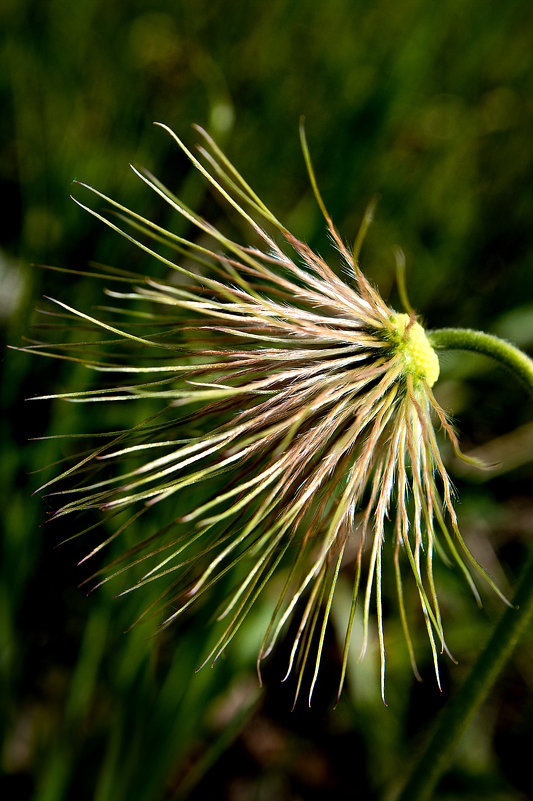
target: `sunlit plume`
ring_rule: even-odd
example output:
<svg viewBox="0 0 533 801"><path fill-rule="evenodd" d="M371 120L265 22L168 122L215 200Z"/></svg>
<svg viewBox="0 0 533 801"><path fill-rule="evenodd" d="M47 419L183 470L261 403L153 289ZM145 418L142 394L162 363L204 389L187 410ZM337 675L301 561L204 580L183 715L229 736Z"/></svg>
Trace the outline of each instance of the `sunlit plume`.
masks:
<svg viewBox="0 0 533 801"><path fill-rule="evenodd" d="M214 661L225 650L260 595L271 601L272 613L258 656L258 667L294 620L287 674L296 676L296 697L305 681L310 701L316 681L339 575L352 583L352 602L344 623L339 694L345 678L355 614L362 614L361 656L367 649L371 611L377 621L383 694L385 669L384 600L384 551L390 548L394 591L413 668L417 672L404 601L403 576L409 574L420 603L438 680L438 652L447 651L433 574L434 553L457 564L478 597L468 568L482 572L459 535L450 482L439 451L435 424L458 449L454 433L431 391L439 375L439 360L413 312L397 313L385 303L358 267L359 249L372 212L365 217L353 249L347 248L333 225L317 187L302 127L301 142L313 190L335 247L335 270L288 231L261 201L206 132L197 127L202 141L197 158L171 130L164 127L198 170L249 227L249 247L237 243L186 206L148 172L135 169L138 176L196 230L190 240L172 233L92 189L114 213L89 212L165 266L166 280L157 280L122 269L94 269L93 276L115 282L106 292L116 305L91 315L55 300L70 327L78 321L95 333L90 341L30 346L27 350L78 362L113 379L106 387L50 396L74 402L126 403L150 400L153 417L102 438L100 447L83 455L45 487L61 482L62 505L55 516L93 509L109 517L126 508L132 514L85 558L91 557L159 502L168 510L167 526L138 544L110 567L104 580L125 573L134 565L146 565L142 577L125 591L160 581L166 626L229 575L234 587L219 613L220 636L205 661Z"/></svg>

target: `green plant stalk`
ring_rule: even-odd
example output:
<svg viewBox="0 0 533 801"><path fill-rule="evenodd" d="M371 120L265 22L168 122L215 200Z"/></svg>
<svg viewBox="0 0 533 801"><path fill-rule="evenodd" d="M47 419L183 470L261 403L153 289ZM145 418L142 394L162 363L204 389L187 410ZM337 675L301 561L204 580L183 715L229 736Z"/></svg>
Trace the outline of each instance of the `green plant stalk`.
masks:
<svg viewBox="0 0 533 801"><path fill-rule="evenodd" d="M470 329L445 328L426 332L432 346L437 349L458 349L474 351L492 358L508 369L525 384L533 396L533 360L517 347L506 341L494 335Z"/></svg>
<svg viewBox="0 0 533 801"><path fill-rule="evenodd" d="M397 801L424 801L431 798L434 787L446 768L467 727L486 697L523 633L533 618L533 551L523 569L513 601L513 607L506 610L464 683L443 710L432 736L418 759L412 772Z"/></svg>
<svg viewBox="0 0 533 801"><path fill-rule="evenodd" d="M533 548L520 576L511 607L505 611L465 681L444 709L425 748L419 757L397 801L426 801L432 797L433 790L450 761L468 725L485 699L516 645L533 618ZM441 329L428 334L432 346L439 349L462 349L475 351L491 357L499 362L521 380L533 395L533 361L515 346L493 335L467 329Z"/></svg>

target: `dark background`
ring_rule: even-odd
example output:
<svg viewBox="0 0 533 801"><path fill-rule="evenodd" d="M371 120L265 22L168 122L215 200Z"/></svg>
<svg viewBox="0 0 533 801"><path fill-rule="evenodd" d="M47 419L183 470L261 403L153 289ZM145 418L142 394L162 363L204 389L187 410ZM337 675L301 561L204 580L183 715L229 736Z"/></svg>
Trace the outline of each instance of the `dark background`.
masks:
<svg viewBox="0 0 533 801"><path fill-rule="evenodd" d="M497 332L527 349L533 348L533 9L527 1L338 0L334 2L169 0L110 3L106 0L4 0L0 7L0 185L0 322L3 344L22 345L45 294L86 309L99 303L101 287L84 278L41 270L36 263L83 270L91 259L150 272L148 260L127 247L69 200L73 178L83 180L149 217L161 215L161 206L128 169L129 161L148 167L196 207L205 202L205 190L191 177L185 159L153 121L165 122L190 144L192 122L206 126L278 217L324 255L332 253L309 188L298 140L298 119L304 113L317 176L326 204L344 237L352 239L370 197L379 196L378 210L362 254L363 267L387 300L396 305L393 247L400 243L407 256L410 299L430 327L457 325ZM363 663L350 665L348 686L336 712L331 709L340 651L332 635L313 709L302 703L291 713L291 690L281 683L284 648L267 669L265 687L259 690L254 670L255 648L267 612L259 606L247 630L215 666L197 673L209 621L205 609L158 638L144 625L124 633L142 607L142 598L114 599L107 587L87 597L78 585L87 575L75 565L87 548L82 540L56 547L75 532L74 523L44 525L54 501L31 494L55 469L34 473L64 457L62 440L29 441L32 437L98 427L101 408L24 400L34 395L79 389L86 380L82 368L3 349L1 452L2 533L0 591L1 790L5 799L145 801L176 798L245 800L374 799L402 780L406 766L442 704L467 672L502 609L494 594L483 588L484 608L479 610L455 571L439 565L437 572L449 645L460 664L442 660L443 694L436 688L422 629L415 637L425 682L415 682L406 657L395 605L388 616L388 708L379 699L375 642ZM533 436L530 401L514 380L480 357L455 353L444 356L437 396L454 417L466 451L476 449L499 468L481 477L448 462L458 490L461 529L470 547L506 591L511 590L533 532L532 468ZM533 738L531 632L469 730L435 798L521 800L533 796L530 766L519 753Z"/></svg>

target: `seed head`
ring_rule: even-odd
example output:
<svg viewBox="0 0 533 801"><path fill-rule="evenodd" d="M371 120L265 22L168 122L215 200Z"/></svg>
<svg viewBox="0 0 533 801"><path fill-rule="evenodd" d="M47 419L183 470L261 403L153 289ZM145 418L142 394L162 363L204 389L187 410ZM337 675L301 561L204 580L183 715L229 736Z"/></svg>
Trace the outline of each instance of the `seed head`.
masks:
<svg viewBox="0 0 533 801"><path fill-rule="evenodd" d="M107 290L115 305L94 316L60 303L72 321L83 320L83 343L58 343L54 353L113 378L107 388L57 395L72 402L150 402L151 418L108 436L98 448L49 483L75 479L57 516L95 508L107 517L122 509L132 510L129 521L116 528L115 538L158 503L165 504L167 525L127 552L111 574L116 577L137 563L147 566L135 589L157 580L170 607L163 625L168 625L225 576L234 577L234 587L218 617L223 622L221 635L206 661L216 659L227 647L258 597L267 593L274 577L284 577L258 657L258 665L272 650L291 618L299 620L286 673L297 673L297 695L306 676L310 700L318 673L337 582L341 574L352 582L352 604L346 620L339 693L344 682L353 623L360 606L363 624L362 656L366 650L371 607L375 607L384 688L385 640L382 610L384 550L390 549L402 624L414 671L416 667L405 610L402 572L408 564L420 604L438 677L437 654L446 648L433 572L433 552L449 553L476 592L467 564L479 569L460 536L452 499L452 488L439 451L434 421L458 448L456 436L431 391L439 375L439 362L423 329L412 314L398 314L385 303L360 270L357 260L362 234L356 240L355 254L347 248L333 225L319 193L302 128L302 144L311 182L341 263L336 271L285 228L254 192L206 132L198 128L203 141L199 160L172 131L168 131L198 170L249 226L255 245L241 245L189 209L149 173L135 170L139 177L202 234L202 240L184 239L97 192L118 214L118 222L89 209L91 213L165 266L167 278L159 280L112 268L94 274L127 288ZM174 259L159 253L159 243L174 252ZM87 326L98 333L93 342L87 342ZM112 468L102 479L101 466Z"/></svg>

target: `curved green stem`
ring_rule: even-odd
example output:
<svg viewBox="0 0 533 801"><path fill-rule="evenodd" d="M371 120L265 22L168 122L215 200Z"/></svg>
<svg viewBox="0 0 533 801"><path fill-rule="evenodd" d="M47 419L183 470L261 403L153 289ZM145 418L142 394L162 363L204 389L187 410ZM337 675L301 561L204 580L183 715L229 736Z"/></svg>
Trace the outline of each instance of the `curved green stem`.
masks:
<svg viewBox="0 0 533 801"><path fill-rule="evenodd" d="M512 606L505 611L464 683L445 707L425 748L419 757L397 801L426 801L432 797L433 790L450 761L468 725L485 699L520 638L533 618L533 548L519 578ZM432 346L439 349L463 349L475 351L496 359L522 381L533 395L533 360L513 345L492 335L467 329L441 329L427 334Z"/></svg>
<svg viewBox="0 0 533 801"><path fill-rule="evenodd" d="M493 358L508 369L528 387L529 391L533 394L533 360L522 351L510 343L494 335L469 329L445 328L426 332L431 345L437 349L460 349L474 351Z"/></svg>

